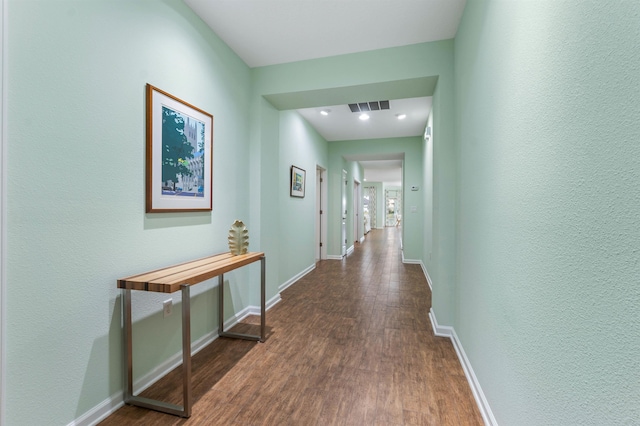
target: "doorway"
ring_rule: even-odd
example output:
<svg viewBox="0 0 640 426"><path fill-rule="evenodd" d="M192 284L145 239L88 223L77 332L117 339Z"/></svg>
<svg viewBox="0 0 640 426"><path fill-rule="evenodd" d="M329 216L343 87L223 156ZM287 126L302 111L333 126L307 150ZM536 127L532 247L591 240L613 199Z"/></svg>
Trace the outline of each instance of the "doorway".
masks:
<svg viewBox="0 0 640 426"><path fill-rule="evenodd" d="M363 197L363 221L365 225L364 230L365 236L371 229L375 229L377 226L377 212L376 187L366 187L366 185L363 189L364 194Z"/></svg>
<svg viewBox="0 0 640 426"><path fill-rule="evenodd" d="M402 197L402 191L398 189L391 190L385 190L385 226L389 227L394 226L399 226L401 222L402 217L401 213Z"/></svg>
<svg viewBox="0 0 640 426"><path fill-rule="evenodd" d="M343 169L342 176L342 182L345 184L341 185L342 187L342 214L341 237L341 255L342 257L346 256L347 248L346 219L347 221L347 187L348 183L347 176L347 171Z"/></svg>
<svg viewBox="0 0 640 426"><path fill-rule="evenodd" d="M316 262L327 258L325 240L326 242L326 231L327 227L325 210L327 189L326 174L326 169L319 166L316 167L316 200L315 239L315 254Z"/></svg>
<svg viewBox="0 0 640 426"><path fill-rule="evenodd" d="M353 228L354 236L353 238L354 244L360 242L359 232L360 228L360 209L361 201L360 186L360 182L354 179L353 192L353 206L354 216L353 214L354 221Z"/></svg>

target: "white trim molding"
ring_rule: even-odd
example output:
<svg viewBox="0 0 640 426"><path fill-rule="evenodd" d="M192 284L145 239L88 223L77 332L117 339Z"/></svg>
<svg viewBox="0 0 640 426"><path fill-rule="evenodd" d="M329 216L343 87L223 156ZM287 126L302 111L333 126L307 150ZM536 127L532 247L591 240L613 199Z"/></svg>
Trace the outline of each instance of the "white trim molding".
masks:
<svg viewBox="0 0 640 426"><path fill-rule="evenodd" d="M354 245L351 245L347 250L346 256L348 256L353 253L355 248L354 249Z"/></svg>
<svg viewBox="0 0 640 426"><path fill-rule="evenodd" d="M117 392L90 410L68 424L67 426L86 426L95 425L105 419L124 405L123 392Z"/></svg>
<svg viewBox="0 0 640 426"><path fill-rule="evenodd" d="M340 255L327 255L327 260L343 260L344 256Z"/></svg>
<svg viewBox="0 0 640 426"><path fill-rule="evenodd" d="M402 250L402 263L407 264L422 264L421 260L413 259L407 259L404 257L404 253Z"/></svg>
<svg viewBox="0 0 640 426"><path fill-rule="evenodd" d="M427 280L430 290L433 291L433 286L431 278L423 262L421 260L420 264L424 274Z"/></svg>
<svg viewBox="0 0 640 426"><path fill-rule="evenodd" d="M432 307L429 312L429 316L435 336L447 337L451 340L473 394L485 424L491 426L497 426L498 424L494 416L469 360L456 333L454 328L450 326L443 326L438 324Z"/></svg>
<svg viewBox="0 0 640 426"><path fill-rule="evenodd" d="M316 267L315 263L311 265L304 270L297 274L293 277L278 287L280 293L286 289L292 285L300 279L309 273L313 271Z"/></svg>
<svg viewBox="0 0 640 426"><path fill-rule="evenodd" d="M265 307L266 311L270 310L273 307L282 300L280 295L279 293L274 296L274 297L267 301ZM251 315L260 315L260 307L256 306L251 310Z"/></svg>

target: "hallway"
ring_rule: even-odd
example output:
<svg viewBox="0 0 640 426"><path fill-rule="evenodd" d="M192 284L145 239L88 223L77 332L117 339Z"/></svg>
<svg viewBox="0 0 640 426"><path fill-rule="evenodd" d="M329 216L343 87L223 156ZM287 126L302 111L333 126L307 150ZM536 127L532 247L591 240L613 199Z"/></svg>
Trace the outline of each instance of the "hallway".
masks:
<svg viewBox="0 0 640 426"><path fill-rule="evenodd" d="M282 301L267 313L268 337L264 344L220 338L193 357L193 386L194 402L192 418L185 419L125 405L100 425L446 425L482 425L482 419L450 340L434 336L428 317L431 294L420 266L401 264L400 229L373 230L345 261L320 261L318 268L281 293ZM144 396L181 404L179 371L174 371L144 392ZM256 325L247 323L236 326L242 330L253 329Z"/></svg>

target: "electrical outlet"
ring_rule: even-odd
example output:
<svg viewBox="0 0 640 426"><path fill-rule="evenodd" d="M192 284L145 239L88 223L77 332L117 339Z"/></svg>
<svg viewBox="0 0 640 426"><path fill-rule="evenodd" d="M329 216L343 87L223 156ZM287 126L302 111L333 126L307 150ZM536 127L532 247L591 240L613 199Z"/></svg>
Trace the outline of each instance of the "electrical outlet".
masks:
<svg viewBox="0 0 640 426"><path fill-rule="evenodd" d="M172 299L170 299L163 302L163 316L166 317L170 316L172 313Z"/></svg>

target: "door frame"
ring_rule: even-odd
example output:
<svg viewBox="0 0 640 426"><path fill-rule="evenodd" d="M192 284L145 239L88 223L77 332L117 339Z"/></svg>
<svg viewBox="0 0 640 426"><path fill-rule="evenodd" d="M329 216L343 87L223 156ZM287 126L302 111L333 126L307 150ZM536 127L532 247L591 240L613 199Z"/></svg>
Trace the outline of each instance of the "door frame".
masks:
<svg viewBox="0 0 640 426"><path fill-rule="evenodd" d="M353 233L354 243L360 243L360 220L362 207L361 190L361 184L359 180L354 179L353 188L353 212L354 210L353 219L353 226L354 230Z"/></svg>
<svg viewBox="0 0 640 426"><path fill-rule="evenodd" d="M347 171L343 169L342 171L341 190L342 201L341 214L341 237L340 241L341 249L341 255L344 259L347 253L347 234L346 230L347 214L347 194L348 176Z"/></svg>
<svg viewBox="0 0 640 426"><path fill-rule="evenodd" d="M327 170L318 165L316 167L316 202L315 225L315 241L314 252L316 257L316 261L327 259L327 216L326 212L327 194L327 187L328 183L326 177Z"/></svg>

